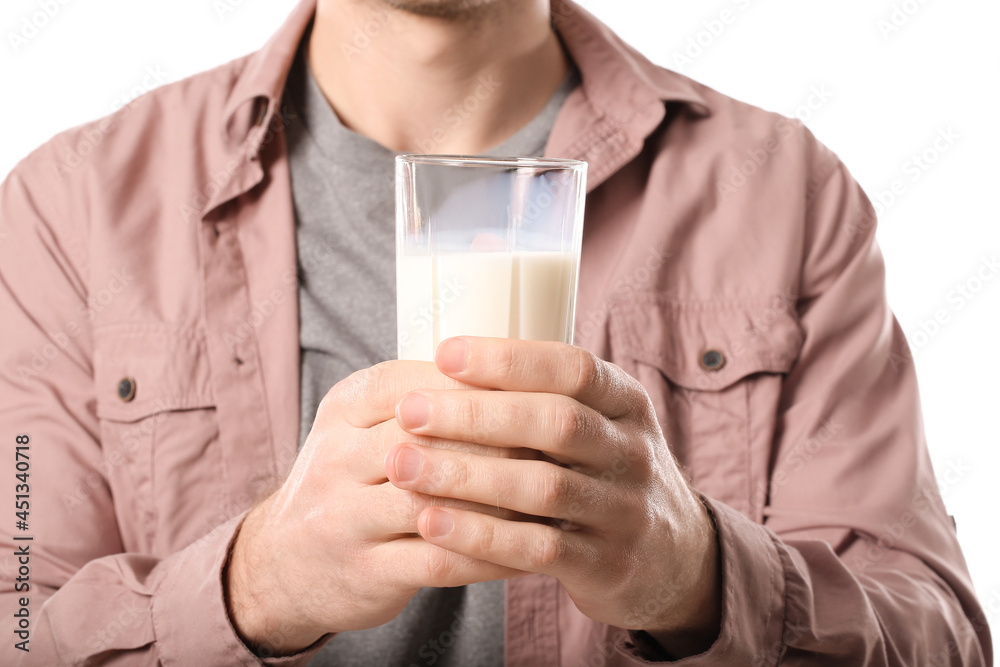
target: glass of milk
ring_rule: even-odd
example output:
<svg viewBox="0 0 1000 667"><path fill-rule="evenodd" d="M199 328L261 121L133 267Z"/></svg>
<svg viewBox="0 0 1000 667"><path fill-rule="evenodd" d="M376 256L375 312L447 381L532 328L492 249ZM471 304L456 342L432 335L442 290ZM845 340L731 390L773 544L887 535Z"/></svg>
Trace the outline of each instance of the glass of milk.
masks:
<svg viewBox="0 0 1000 667"><path fill-rule="evenodd" d="M566 159L509 157L432 156L410 154L396 157L397 277L397 334L399 359L432 361L438 344L448 337L463 335L572 342L586 187L586 162Z"/></svg>

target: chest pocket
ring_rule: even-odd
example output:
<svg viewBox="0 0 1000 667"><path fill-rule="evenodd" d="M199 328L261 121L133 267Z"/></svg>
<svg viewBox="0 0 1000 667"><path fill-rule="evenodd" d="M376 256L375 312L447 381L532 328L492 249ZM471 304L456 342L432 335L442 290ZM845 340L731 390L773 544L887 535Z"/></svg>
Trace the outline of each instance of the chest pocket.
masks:
<svg viewBox="0 0 1000 667"><path fill-rule="evenodd" d="M655 294L640 294L610 310L610 359L638 379L649 393L670 449L699 491L728 504L758 522L762 521L771 452L778 424L781 383L797 357L804 337L794 313L794 303L779 298L763 302L677 301Z"/></svg>
<svg viewBox="0 0 1000 667"><path fill-rule="evenodd" d="M95 410L99 419L104 461L103 471L113 495L119 527L126 550L166 556L205 533L205 516L224 504L224 474L205 340L195 332L158 324L128 324L104 326L95 330L94 371L97 397Z"/></svg>

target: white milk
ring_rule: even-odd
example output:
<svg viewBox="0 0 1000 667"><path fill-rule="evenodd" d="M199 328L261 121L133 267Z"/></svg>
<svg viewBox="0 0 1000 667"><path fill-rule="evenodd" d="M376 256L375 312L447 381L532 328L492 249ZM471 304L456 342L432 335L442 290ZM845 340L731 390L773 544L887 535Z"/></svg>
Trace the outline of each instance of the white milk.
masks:
<svg viewBox="0 0 1000 667"><path fill-rule="evenodd" d="M432 361L438 343L451 336L466 335L571 342L576 288L576 264L572 252L470 252L397 257L397 315L399 359Z"/></svg>

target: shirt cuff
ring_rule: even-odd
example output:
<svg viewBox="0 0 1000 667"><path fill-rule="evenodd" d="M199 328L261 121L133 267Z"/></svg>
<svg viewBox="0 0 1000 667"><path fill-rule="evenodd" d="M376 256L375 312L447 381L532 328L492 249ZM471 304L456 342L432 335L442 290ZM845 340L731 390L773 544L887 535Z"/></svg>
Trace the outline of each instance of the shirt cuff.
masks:
<svg viewBox="0 0 1000 667"><path fill-rule="evenodd" d="M288 667L306 664L330 636L324 637L311 646L293 655L266 659L257 656L243 643L232 624L226 608L223 585L223 570L236 534L246 512L221 525L171 558L175 559L154 593L152 616L160 660L163 665L192 665L201 664Z"/></svg>
<svg viewBox="0 0 1000 667"><path fill-rule="evenodd" d="M721 502L702 496L703 501L714 519L720 546L722 603L720 636L705 653L673 661L665 658L661 647L645 632L629 631L621 635L616 646L618 652L636 665L669 664L686 667L776 665L784 650L782 639L785 609L785 578L777 538L771 530L753 521Z"/></svg>

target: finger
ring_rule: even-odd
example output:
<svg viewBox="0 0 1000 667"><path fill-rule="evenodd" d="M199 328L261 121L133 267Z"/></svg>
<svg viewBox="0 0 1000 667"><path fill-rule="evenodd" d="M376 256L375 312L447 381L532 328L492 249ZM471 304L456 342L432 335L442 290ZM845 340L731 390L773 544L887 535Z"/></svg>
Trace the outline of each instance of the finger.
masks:
<svg viewBox="0 0 1000 667"><path fill-rule="evenodd" d="M444 340L436 351L436 366L442 373L465 383L479 387L511 391L556 393L571 397L612 419L617 419L645 406L649 400L640 384L620 368L601 359L583 348L556 342L524 341L510 339L463 337Z"/></svg>
<svg viewBox="0 0 1000 667"><path fill-rule="evenodd" d="M478 443L467 442L428 436L410 434L400 428L395 419L391 419L365 430L346 443L329 442L326 446L346 448L339 459L352 478L367 484L381 484L387 480L384 470L386 456L395 445L406 442L414 442L424 446L472 453L483 456L515 458L539 458L540 454L537 450L522 448L501 448Z"/></svg>
<svg viewBox="0 0 1000 667"><path fill-rule="evenodd" d="M559 578L574 571L578 571L594 560L592 554L595 548L586 533L565 531L555 527L530 522L516 523L477 513L453 509L432 508L423 512L418 523L421 536L428 542L472 559L486 561L515 570L545 574Z"/></svg>
<svg viewBox="0 0 1000 667"><path fill-rule="evenodd" d="M384 541L408 535L418 535L417 522L420 513L425 509L437 506L477 512L513 521L530 520L527 516L502 507L481 504L460 499L436 497L415 491L398 488L389 482L371 488L364 493L363 501L358 510L368 512L369 521L363 530L361 537L373 541Z"/></svg>
<svg viewBox="0 0 1000 667"><path fill-rule="evenodd" d="M316 423L339 418L358 428L367 428L393 417L396 404L401 396L412 390L423 388L449 389L466 388L471 386L441 374L430 362L410 361L387 361L356 372L334 385L323 398L317 410Z"/></svg>
<svg viewBox="0 0 1000 667"><path fill-rule="evenodd" d="M618 425L595 410L571 398L560 394L473 390L420 390L403 396L396 411L396 422L409 433L458 440L469 440L496 447L526 447L545 452L557 461L594 470L607 469L626 445Z"/></svg>
<svg viewBox="0 0 1000 667"><path fill-rule="evenodd" d="M479 456L467 453L438 450L411 444L396 446L386 458L386 473L391 483L400 488L440 498L460 499L496 509L504 508L527 515L557 519L581 525L601 525L614 519L609 513L613 510L602 483L576 471L543 461L517 460ZM487 512L498 516L500 512Z"/></svg>
<svg viewBox="0 0 1000 667"><path fill-rule="evenodd" d="M528 573L494 563L468 557L432 544L420 537L408 537L387 542L374 548L374 559L392 569L397 586L402 588L453 587L494 580L518 577Z"/></svg>

